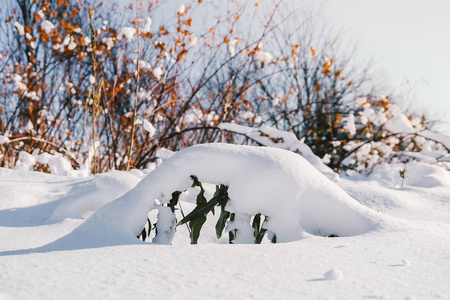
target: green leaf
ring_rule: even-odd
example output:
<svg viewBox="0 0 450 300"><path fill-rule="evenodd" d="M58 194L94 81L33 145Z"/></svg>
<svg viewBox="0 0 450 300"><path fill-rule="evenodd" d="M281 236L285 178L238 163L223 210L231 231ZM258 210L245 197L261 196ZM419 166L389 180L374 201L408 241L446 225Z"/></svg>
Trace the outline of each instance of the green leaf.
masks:
<svg viewBox="0 0 450 300"><path fill-rule="evenodd" d="M196 206L194 210L183 218L177 225L181 225L185 223L202 217L206 217L207 214L214 209L214 206L218 203L218 199L213 198L208 202L205 204L201 204Z"/></svg>
<svg viewBox="0 0 450 300"><path fill-rule="evenodd" d="M179 198L182 192L178 191L176 191L172 193L172 197L170 201L169 202L169 206L171 209L174 213L176 208L175 208L179 201Z"/></svg>
<svg viewBox="0 0 450 300"><path fill-rule="evenodd" d="M255 244L261 244L262 241L264 237L266 232L267 232L267 229L263 228L261 228L261 229L257 235L255 237Z"/></svg>
<svg viewBox="0 0 450 300"><path fill-rule="evenodd" d="M271 239L272 244L273 243L277 243L277 238L275 233L273 233L273 235Z"/></svg>
<svg viewBox="0 0 450 300"><path fill-rule="evenodd" d="M216 235L218 239L221 238L224 229L227 221L230 216L230 212L226 211L225 207L229 199L227 191L228 190L228 186L224 185L219 185L221 186L216 186L216 191L214 195L214 197L218 199L221 210L220 215L215 227L216 229Z"/></svg>
<svg viewBox="0 0 450 300"><path fill-rule="evenodd" d="M218 239L221 238L223 231L226 225L226 222L230 216L230 213L224 209L224 206L221 206L221 212L218 220L215 227L216 229L216 235Z"/></svg>
<svg viewBox="0 0 450 300"><path fill-rule="evenodd" d="M235 238L237 233L237 229L236 229L229 231L229 244L233 244L233 242ZM235 215L236 214L232 213L230 215L230 222L234 221L235 219Z"/></svg>
<svg viewBox="0 0 450 300"><path fill-rule="evenodd" d="M234 230L229 231L229 244L233 244L233 242L236 236L237 231L236 229Z"/></svg>
<svg viewBox="0 0 450 300"><path fill-rule="evenodd" d="M259 213L257 214L256 214L253 220L252 225L254 232L255 244L260 244L262 241L267 230L261 226L261 214ZM265 219L264 222L266 219L265 217Z"/></svg>
<svg viewBox="0 0 450 300"><path fill-rule="evenodd" d="M197 177L193 175L191 175L191 178L193 181L192 187L200 187L200 192L197 196L196 203L198 205L207 203L207 201L204 195L205 191L203 187L201 182L199 182Z"/></svg>
<svg viewBox="0 0 450 300"><path fill-rule="evenodd" d="M205 216L198 218L188 223L191 230L190 235L191 240L191 244L197 244L200 234L201 229L203 225L206 221L206 216Z"/></svg>
<svg viewBox="0 0 450 300"><path fill-rule="evenodd" d="M258 231L259 232L261 218L261 214L259 213L255 215L252 223L252 227L253 227L255 231L255 235Z"/></svg>

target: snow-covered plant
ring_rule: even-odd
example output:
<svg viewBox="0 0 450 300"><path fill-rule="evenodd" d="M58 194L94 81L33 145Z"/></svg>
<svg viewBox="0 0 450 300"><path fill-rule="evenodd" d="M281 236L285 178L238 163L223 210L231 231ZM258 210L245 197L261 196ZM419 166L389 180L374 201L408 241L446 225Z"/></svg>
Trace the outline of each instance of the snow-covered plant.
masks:
<svg viewBox="0 0 450 300"><path fill-rule="evenodd" d="M1 104L2 115L0 133L9 137L35 136L58 145L75 154L81 163L91 163L100 171L133 167L144 168L153 160L158 147L164 147L176 150L194 143L217 140L217 134L207 128L224 120L230 121L241 116L243 120L253 119L251 112L251 102L244 99L251 83L263 74L254 73L275 59L263 47L263 41L272 25L270 20L266 22L267 29L258 36L248 40L243 39L235 28L243 20L241 4L233 4L234 8L226 11L216 11L217 21L208 16L200 30L192 24L202 22L202 16L195 14L195 8L210 5L200 2L174 11L168 21L158 17L156 23L152 18L166 8L156 0L145 5L138 1L138 6L129 5L124 10L116 4L108 2L96 4L92 22L89 22L89 1L28 0L11 2L16 10L5 22L6 35L2 36L1 61L6 71L0 75L6 89L1 91L7 102ZM14 166L14 158L20 150L31 152L39 145L26 142L17 149L7 149L0 161L1 166ZM231 70L239 66L234 73L218 80L222 70ZM226 93L215 93L227 85ZM246 79L238 79L237 74L243 74ZM228 54L233 48L233 55Z"/></svg>
<svg viewBox="0 0 450 300"><path fill-rule="evenodd" d="M429 130L423 118L405 115L403 111L396 105L392 103L389 97L375 97L369 98L356 98L355 103L355 111L342 118L338 126L340 134L333 144L334 148L328 157L329 163L342 169L351 169L359 172L370 171L378 164L383 162L404 163L414 160L437 164L448 169L448 167L444 161L449 151L449 138Z"/></svg>
<svg viewBox="0 0 450 300"><path fill-rule="evenodd" d="M205 196L205 190L202 183L198 180L196 176L190 176L193 181L192 188L198 187L200 191L196 198L196 206L188 215L183 215L183 219L177 223L178 227L187 223L190 236L191 244L197 244L199 239L201 230L207 219L207 217L210 213L215 214L215 209L220 208L220 213L215 227L217 239L220 239L225 231L227 231L230 245L241 234L240 229L243 225L246 227L251 224L240 224L249 217L227 211L226 205L230 199L228 195L228 186L221 184L216 186L216 191L211 199L207 200ZM263 226L269 218L258 213L252 217L251 227L253 230L254 244L260 244L268 230ZM142 239L144 242L148 236L150 236L152 229L155 229L155 235L158 236L158 222L153 225L148 217L147 222L137 238ZM172 193L172 198L166 205L173 212L178 208L181 191L176 191ZM271 241L276 244L276 234L269 232ZM162 221L167 223L167 220ZM247 230L241 230L244 232Z"/></svg>
<svg viewBox="0 0 450 300"><path fill-rule="evenodd" d="M87 166L98 172L114 169L147 168L156 160L159 149L164 148L175 151L197 143L214 142L245 143L249 142L219 128L219 124L227 123L259 128L265 126L292 133L333 169L369 169L377 162L422 149L434 148L427 141L434 140L422 133L410 132L406 135L390 131L395 124L390 120L381 125L383 115L403 123L404 119L392 103L388 108L377 105L364 87L367 82L366 68L352 66L350 52L340 51L334 36L328 36L305 15L282 14L290 9L281 2L267 3L268 11L243 1L222 2L217 6L207 1L199 1L176 9L161 1L140 2L124 7L110 2L98 3L93 7L90 1L60 0L13 0L11 16L1 22L5 35L1 35L0 64L5 72L0 72L0 96L6 100L0 103L0 134L10 139L0 150L0 166L14 167L20 152L50 152L49 145L55 145L73 157L73 166ZM420 119L410 119L413 130L419 130ZM253 15L261 26L248 30ZM371 99L366 103L353 103L355 99ZM89 9L96 11L89 22ZM46 143L35 143L34 137ZM389 155L384 145L392 149ZM206 15L202 11L212 12Z"/></svg>

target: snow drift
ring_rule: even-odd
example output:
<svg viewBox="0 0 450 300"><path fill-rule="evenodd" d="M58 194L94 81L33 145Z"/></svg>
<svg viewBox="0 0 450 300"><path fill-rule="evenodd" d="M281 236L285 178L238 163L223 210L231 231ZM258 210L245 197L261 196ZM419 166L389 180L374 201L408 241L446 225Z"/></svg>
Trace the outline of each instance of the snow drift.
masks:
<svg viewBox="0 0 450 300"><path fill-rule="evenodd" d="M168 207L161 206L169 201L173 192L186 190L192 183L191 175L195 175L201 182L227 185L230 199L226 209L244 218L260 213L269 217L269 221L263 227L276 234L278 242L287 242L297 240L310 234L326 236L330 234L341 236L351 236L365 233L376 228L380 222L379 216L373 211L360 204L317 170L300 155L282 149L221 144L197 145L180 151L164 162L154 171L149 174L133 189L114 201L104 206L79 227L69 234L43 248L49 250L57 250L137 243L136 236L141 232L149 211L158 208L158 235L153 239L154 243L170 244L175 230L175 217ZM244 237L240 242L246 242Z"/></svg>
<svg viewBox="0 0 450 300"><path fill-rule="evenodd" d="M67 218L81 218L87 213L98 210L99 208L115 199L131 189L142 179L132 174L118 171L110 171L102 174L97 174L90 180L88 180L87 185L84 189L78 188L70 195L63 200L56 208L53 212L48 221L51 222L56 222L61 221Z"/></svg>

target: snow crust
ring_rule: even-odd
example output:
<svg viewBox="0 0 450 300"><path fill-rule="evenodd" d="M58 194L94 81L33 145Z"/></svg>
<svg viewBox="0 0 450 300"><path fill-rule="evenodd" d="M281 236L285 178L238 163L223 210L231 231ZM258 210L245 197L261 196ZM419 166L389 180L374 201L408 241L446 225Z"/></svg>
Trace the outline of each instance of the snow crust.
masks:
<svg viewBox="0 0 450 300"><path fill-rule="evenodd" d="M243 146L224 144L208 144L187 148L175 154L143 179L135 188L116 200L103 207L72 233L49 245L47 249L66 249L137 243L136 237L140 232L145 224L148 212L153 209L159 209L158 226L158 235L152 242L166 244L171 242L175 231L174 214L166 208L155 204L155 199L164 204L170 200L172 192L185 190L192 185L191 175L195 176L202 182L228 185L230 201L227 210L250 220L250 216L259 213L270 217L265 228L277 234L277 242L288 242L298 240L310 234L325 236L329 235L348 236L363 234L380 227L381 217L357 202L300 156L292 152L276 148ZM251 237L247 236L240 236L242 242L248 241ZM240 227L241 234L245 234L245 229Z"/></svg>

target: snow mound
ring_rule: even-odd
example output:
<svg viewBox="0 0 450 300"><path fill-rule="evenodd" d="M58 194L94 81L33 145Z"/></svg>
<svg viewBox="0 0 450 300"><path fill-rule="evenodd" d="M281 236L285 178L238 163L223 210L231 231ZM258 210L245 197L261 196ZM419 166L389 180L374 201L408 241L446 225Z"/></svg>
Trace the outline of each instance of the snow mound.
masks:
<svg viewBox="0 0 450 300"><path fill-rule="evenodd" d="M442 168L441 167L423 163L412 163L406 165L405 172L406 178L405 182L407 185L426 188L431 188L439 186L450 186L450 173Z"/></svg>
<svg viewBox="0 0 450 300"><path fill-rule="evenodd" d="M388 164L386 163L378 165L373 171L368 178L374 180L381 182L388 186L400 186L402 182L402 179L399 174L399 171L404 171L405 177L403 184L403 186L426 188L431 188L443 186L450 187L450 173L442 168L438 166L420 162L414 161L406 163L406 165L402 163L392 164Z"/></svg>
<svg viewBox="0 0 450 300"><path fill-rule="evenodd" d="M244 135L265 146L273 147L287 150L298 153L317 169L330 179L336 182L339 178L339 175L330 168L324 164L322 160L313 153L310 147L301 141L291 132L284 131L264 125L259 128L254 128L231 123L221 123L218 127L223 130L239 133Z"/></svg>
<svg viewBox="0 0 450 300"><path fill-rule="evenodd" d="M324 273L324 278L327 280L342 280L343 278L343 272L336 268L334 268Z"/></svg>
<svg viewBox="0 0 450 300"><path fill-rule="evenodd" d="M199 181L215 184L224 184L229 186L228 192L230 199L226 209L249 222L252 215L259 213L268 216L269 220L263 227L276 234L278 242L288 242L297 240L312 234L324 236L332 235L347 236L363 234L379 227L381 219L377 213L360 204L322 174L303 158L292 152L276 148L243 146L223 144L208 144L190 147L178 152L145 177L136 187L121 197L101 208L83 224L71 233L44 247L48 250L58 250L78 248L88 248L111 245L139 243L136 237L141 231L146 221L148 212L154 209L159 210L158 223L158 235L152 242L169 244L175 232L175 220L170 208L161 206L169 201L173 192L186 190L192 183L191 175L195 175Z"/></svg>
<svg viewBox="0 0 450 300"><path fill-rule="evenodd" d="M67 218L81 218L86 214L97 210L101 207L117 198L136 186L136 184L142 179L130 173L115 171L109 171L109 172L95 175L92 184L92 180L88 180L84 189L84 191L80 191L80 188L76 189L76 195L69 195L53 212L49 219L50 222L56 222L61 221Z"/></svg>

